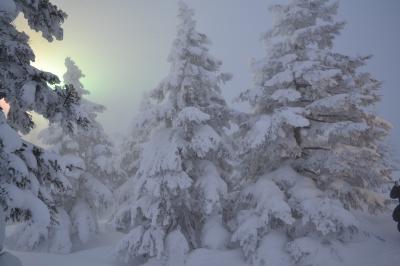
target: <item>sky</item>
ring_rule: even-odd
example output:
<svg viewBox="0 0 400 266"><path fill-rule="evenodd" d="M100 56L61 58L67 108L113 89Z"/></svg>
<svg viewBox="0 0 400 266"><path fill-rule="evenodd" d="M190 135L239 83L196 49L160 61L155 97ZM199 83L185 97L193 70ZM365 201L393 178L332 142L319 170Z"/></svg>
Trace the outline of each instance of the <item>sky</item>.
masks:
<svg viewBox="0 0 400 266"><path fill-rule="evenodd" d="M15 22L18 28L27 32L31 37L31 44L36 54L36 66L61 76L65 70L63 65L65 57L69 56L75 60L86 76L83 82L86 88L91 92L90 99L106 106L108 110L99 117L108 133L118 136L126 134L139 106L142 93L152 89L168 74L169 66L166 60L175 35L176 25L177 0L51 0L70 15L64 25L64 41L48 43L38 34L28 30L22 17ZM389 142L400 151L400 107L398 103L400 96L397 80L400 75L400 0L342 0L338 17L347 22L347 26L335 43L335 50L350 55L374 55L366 69L383 82L382 95L384 100L374 109L395 126ZM224 62L223 71L233 73L234 79L223 87L223 92L229 102L242 91L252 86L252 76L250 64L252 58L259 58L265 55L264 45L260 40L260 35L272 27L272 17L268 10L268 5L284 0L186 0L196 11L199 31L207 34L212 41L211 53Z"/></svg>

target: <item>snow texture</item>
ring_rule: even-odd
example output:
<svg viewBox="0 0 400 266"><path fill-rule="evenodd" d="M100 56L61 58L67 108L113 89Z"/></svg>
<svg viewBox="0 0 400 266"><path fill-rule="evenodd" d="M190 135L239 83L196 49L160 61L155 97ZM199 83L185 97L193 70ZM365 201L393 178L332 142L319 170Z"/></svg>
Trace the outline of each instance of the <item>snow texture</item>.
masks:
<svg viewBox="0 0 400 266"><path fill-rule="evenodd" d="M345 23L335 21L339 3L329 0L292 0L285 4L272 5L271 10L274 15L274 25L264 36L267 56L254 63L254 88L242 93L239 98L249 103L254 110L247 120L242 121L235 136L239 144L238 152L241 159L237 169L238 190L230 193L234 207L228 208L229 225L233 233L231 243L240 246L247 260L255 265L276 265L289 263L295 265L321 265L317 253L326 254L328 258L337 251L340 242L346 243L360 233L360 223L353 214L358 209L367 210L374 213L385 209L385 200L381 193L381 188L391 180L392 167L382 143L391 128L390 124L368 111L379 99L380 83L369 74L361 70L369 57L355 57L345 56L333 51L333 41L343 28ZM268 262L269 252L275 249L274 242L280 247L280 251L272 251L278 260Z"/></svg>
<svg viewBox="0 0 400 266"><path fill-rule="evenodd" d="M133 151L125 153L122 161L129 164L129 171L132 175L120 190L121 207L114 216L114 227L127 234L116 248L117 257L127 262L144 259L155 258L167 261L167 264L183 265L186 253L203 245L222 248L222 240L213 239L208 235L202 239L203 229L207 220L215 215L222 215L223 202L228 191L229 173L232 166L229 160L233 155L229 138L225 133L224 128L229 126L231 112L221 94L220 84L228 80L230 76L220 72L221 62L209 54L209 41L206 35L196 32L196 23L193 18L194 12L181 1L178 16L180 21L177 34L169 58L171 65L170 73L148 97L144 97L143 108L134 124L132 134L124 141L124 145L132 147ZM169 254L171 249L175 250L174 258Z"/></svg>

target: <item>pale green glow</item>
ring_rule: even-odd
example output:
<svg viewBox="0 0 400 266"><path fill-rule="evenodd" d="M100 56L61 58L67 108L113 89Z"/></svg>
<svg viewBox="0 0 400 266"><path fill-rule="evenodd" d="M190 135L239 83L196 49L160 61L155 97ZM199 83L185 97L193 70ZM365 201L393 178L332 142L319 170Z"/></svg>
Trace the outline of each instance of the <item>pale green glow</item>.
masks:
<svg viewBox="0 0 400 266"><path fill-rule="evenodd" d="M17 29L26 33L30 36L29 42L36 56L35 61L31 64L41 70L49 72L56 74L62 81L63 74L65 73L66 69L64 65L64 61L66 57L71 56L74 54L79 58L74 58L76 62L82 61L83 56L80 56L79 53L75 52L71 49L66 48L62 41L54 41L50 43L45 39L41 37L41 33L36 32L31 30L28 26L24 18L20 15L15 22ZM85 84L89 82L89 78L84 78L83 81Z"/></svg>

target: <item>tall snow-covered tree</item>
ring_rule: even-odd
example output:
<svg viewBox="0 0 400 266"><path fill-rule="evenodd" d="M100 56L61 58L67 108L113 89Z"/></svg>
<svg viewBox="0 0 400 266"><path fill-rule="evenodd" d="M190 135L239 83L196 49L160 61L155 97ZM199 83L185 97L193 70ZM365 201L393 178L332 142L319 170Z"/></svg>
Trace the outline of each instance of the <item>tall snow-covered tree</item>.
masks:
<svg viewBox="0 0 400 266"><path fill-rule="evenodd" d="M143 130L139 143L131 140L138 153L137 163L131 167L136 176L129 179L121 189L123 201L114 219L116 228L128 233L117 247L117 253L120 258L127 260L154 257L164 257L169 265L179 265L184 262L185 254L191 249L209 244L202 234L203 226L210 219L217 220L221 227L222 202L227 192L231 153L228 139L223 128L229 125L230 111L221 94L220 84L230 79L230 75L220 72L221 62L210 55L208 37L196 31L196 23L193 18L194 12L181 1L178 16L180 22L169 60L171 66L169 75L151 92L150 97L145 99L146 107L139 115L138 128L143 124Z"/></svg>
<svg viewBox="0 0 400 266"><path fill-rule="evenodd" d="M353 209L364 209L373 212L384 208L384 199L379 192L380 186L392 178L390 168L381 145L390 128L389 124L371 112L371 106L379 100L378 91L381 84L369 74L361 69L370 57L353 57L340 54L332 49L334 39L345 25L335 20L339 3L328 0L291 0L287 5L275 5L270 8L275 16L273 28L264 35L267 46L267 56L254 63L255 87L243 93L240 98L249 102L253 109L252 117L240 127L239 138L241 148L243 185L235 201L234 213L230 222L233 232L232 241L240 245L246 257L256 265L275 265L277 256L281 264L313 265L316 253L328 251L340 241L347 241L358 229L358 222L354 214Z"/></svg>
<svg viewBox="0 0 400 266"><path fill-rule="evenodd" d="M72 195L63 203L66 214L66 218L70 221L72 227L68 233L68 238L72 238L76 237L83 243L87 242L98 230L98 219L104 210L112 204L113 199L111 190L115 187L120 178L121 172L116 169L113 154L113 145L100 123L97 120L98 114L104 110L104 106L92 102L84 97L90 93L83 86L79 79L84 77L81 71L71 59L67 57L65 64L67 71L64 76L64 83L68 86L73 86L81 99L81 107L87 115L89 122L88 127L84 129L80 128L76 128L72 134L68 134L62 126L58 123L53 123L40 134L41 140L61 156L62 168L64 173L72 185Z"/></svg>
<svg viewBox="0 0 400 266"><path fill-rule="evenodd" d="M0 202L5 211L7 219L20 222L20 226L9 242L19 249L27 249L60 250L64 244L58 241L62 230L62 213L59 209L59 199L68 195L70 188L68 180L62 175L57 155L42 149L22 140L17 131L23 134L28 133L33 128L34 124L29 112L33 111L42 115L50 121L59 121L68 132L73 130L72 125L86 126L88 121L83 112L79 107L79 97L72 87L60 87L58 79L55 75L41 71L31 66L31 61L35 60L34 54L28 43L29 39L25 33L18 32L12 22L20 11L25 16L31 28L42 33L45 38L51 42L53 38L62 39L62 33L61 25L67 15L47 0L25 1L4 0L0 2L0 98L4 98L10 105L7 121L2 111L0 115Z"/></svg>

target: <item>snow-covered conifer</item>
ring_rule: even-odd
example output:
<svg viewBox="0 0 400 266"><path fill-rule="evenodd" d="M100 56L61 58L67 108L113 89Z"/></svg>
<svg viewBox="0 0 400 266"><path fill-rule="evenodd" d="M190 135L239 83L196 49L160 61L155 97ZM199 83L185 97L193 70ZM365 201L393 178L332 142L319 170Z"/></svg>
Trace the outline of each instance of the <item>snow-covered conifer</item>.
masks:
<svg viewBox="0 0 400 266"><path fill-rule="evenodd" d="M0 201L1 205L6 211L6 216L8 220L20 223L19 227L9 239L8 243L15 248L26 250L52 250L60 252L64 252L63 248L54 244L53 240L58 233L57 226L61 221L59 218L60 207L59 203L63 197L67 197L71 190L71 186L69 182L62 174L58 155L44 150L20 139L20 137L7 123L4 115L1 111L0 116L0 172L1 176L0 183Z"/></svg>
<svg viewBox="0 0 400 266"><path fill-rule="evenodd" d="M148 141L149 139L152 128L158 124L157 120L155 119L156 113L155 114L156 108L152 105L152 101L150 95L144 94L142 98L138 113L134 119L133 118L133 123L127 135L123 138L120 149L121 154L120 159L120 165L121 169L125 172L128 177L132 177L135 176L139 166L138 164L142 150L142 144Z"/></svg>
<svg viewBox="0 0 400 266"><path fill-rule="evenodd" d="M31 28L42 33L45 38L51 42L53 38L62 39L62 31L61 24L67 15L47 0L25 1L3 0L0 5L0 98L4 98L10 105L7 120L2 111L0 115L0 203L5 209L6 219L20 222L20 226L8 243L20 249L30 250L35 249L64 251L63 247L55 245L53 241L58 236L59 232L56 225L60 224L60 210L59 199L67 196L71 187L67 179L62 175L58 156L22 140L17 131L26 134L35 126L29 112L36 112L52 122L58 121L69 133L73 130L72 125L86 126L88 121L84 113L79 107L79 97L72 87L60 87L58 79L55 75L41 71L31 66L31 61L35 60L34 54L28 43L29 39L25 33L18 32L12 22L20 11L23 14Z"/></svg>
<svg viewBox="0 0 400 266"><path fill-rule="evenodd" d="M63 173L72 185L72 192L71 196L61 203L64 207L65 214L62 214L70 225L71 229L66 228L65 236L69 239L76 237L83 243L87 242L98 230L98 225L97 221L101 213L111 205L113 201L111 189L117 186L115 184L119 179L120 172L116 170L113 155L113 145L104 131L101 125L97 120L97 115L104 110L104 106L91 102L83 96L89 94L80 81L84 76L81 71L71 59L67 58L65 61L67 71L64 76L64 83L68 86L73 86L81 99L81 103L80 108L84 111L88 118L89 124L85 129L77 127L73 133L68 134L59 123L51 123L48 128L41 132L40 136L43 142L60 155L62 164Z"/></svg>
<svg viewBox="0 0 400 266"><path fill-rule="evenodd" d="M238 195L231 225L233 232L232 241L240 245L246 257L255 264L264 265L269 263L268 251L273 243L280 245L284 259L300 265L313 265L312 258L318 251L329 250L336 240L345 241L358 229L358 222L352 211L358 209L378 210L384 208L384 200L376 189L390 179L390 169L380 144L388 132L391 126L371 112L370 107L379 100L378 91L381 84L368 73L359 69L366 64L368 57L352 57L333 52L333 41L345 24L334 20L339 4L328 0L291 0L287 5L273 5L270 10L275 14L274 27L263 36L267 44L267 57L254 63L255 87L243 93L240 98L250 103L254 111L252 117L241 126L239 137L241 144L242 176L246 183Z"/></svg>
<svg viewBox="0 0 400 266"><path fill-rule="evenodd" d="M229 125L230 111L221 94L220 84L230 79L230 75L220 72L221 62L210 55L208 46L209 42L207 36L196 31L196 23L193 18L194 12L181 1L178 16L180 22L177 35L169 58L171 65L170 73L145 100L147 107L139 115L138 125L144 125L143 132L139 132L140 138L131 142L137 153L133 158L138 160L130 167L135 176L129 179L121 189L123 202L114 219L116 228L128 233L117 247L117 253L120 258L125 260L154 257L165 257L169 264L182 264L186 253L191 249L201 246L201 234L204 223L210 218L221 217L222 203L228 188L227 178L231 167L229 160L231 156L230 146L223 128ZM176 256L168 253L180 251Z"/></svg>

